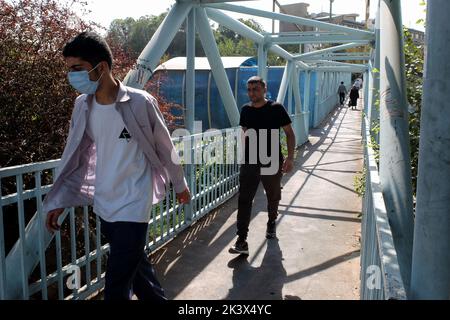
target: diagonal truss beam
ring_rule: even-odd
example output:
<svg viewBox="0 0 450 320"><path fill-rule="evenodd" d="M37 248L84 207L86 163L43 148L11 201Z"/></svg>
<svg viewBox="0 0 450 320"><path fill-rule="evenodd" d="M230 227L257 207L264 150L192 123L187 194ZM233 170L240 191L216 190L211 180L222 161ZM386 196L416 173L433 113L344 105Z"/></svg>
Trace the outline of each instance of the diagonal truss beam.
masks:
<svg viewBox="0 0 450 320"><path fill-rule="evenodd" d="M205 11L208 17L216 22L221 25L253 41L258 44L264 44L265 40L264 36L258 32L254 30L238 20L232 18L226 14L218 10L209 8L205 8ZM289 53L289 57L282 57L285 58L292 58Z"/></svg>
<svg viewBox="0 0 450 320"><path fill-rule="evenodd" d="M189 3L180 3L176 2L156 31L149 42L143 50L137 60L137 67L128 73L124 80L124 84L136 88L142 89L151 76L153 71L158 65L161 58L169 46L182 24L185 20L193 5Z"/></svg>
<svg viewBox="0 0 450 320"><path fill-rule="evenodd" d="M217 47L205 10L201 6L196 9L196 27L203 47L211 67L211 71L215 80L227 114L231 125L233 127L238 125L240 116L238 108L236 104L230 84Z"/></svg>
<svg viewBox="0 0 450 320"><path fill-rule="evenodd" d="M218 10L209 8L205 8L205 13L206 11L208 17L216 22L221 25L249 39L260 45L265 43L265 37L241 22L232 18L224 13ZM293 55L284 49L277 45L269 45L268 49L283 58L288 61L293 60ZM308 65L300 61L299 60L298 66L304 69L309 69Z"/></svg>
<svg viewBox="0 0 450 320"><path fill-rule="evenodd" d="M219 3L217 4L203 4L201 5L211 7L213 8L235 12L272 19L278 20L291 23L304 25L313 27L318 28L322 30L327 30L344 32L348 34L359 35L372 35L373 32L361 30L339 25L323 22L306 18L298 17L280 13L269 12L262 10L250 8L245 7L231 4L223 3Z"/></svg>
<svg viewBox="0 0 450 320"><path fill-rule="evenodd" d="M297 60L302 60L306 58L315 57L325 53L332 53L336 51L357 47L361 46L361 43L348 43L350 44L346 44L332 47L324 49L293 56L295 57L293 58Z"/></svg>

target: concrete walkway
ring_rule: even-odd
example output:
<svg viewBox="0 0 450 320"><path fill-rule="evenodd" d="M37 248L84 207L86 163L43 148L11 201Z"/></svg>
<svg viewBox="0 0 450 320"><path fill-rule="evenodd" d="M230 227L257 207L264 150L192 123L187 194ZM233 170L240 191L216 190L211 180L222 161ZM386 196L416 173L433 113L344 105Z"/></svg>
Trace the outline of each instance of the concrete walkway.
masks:
<svg viewBox="0 0 450 320"><path fill-rule="evenodd" d="M248 241L250 253L249 257L232 255L227 251L235 240L235 226L237 210L237 195L224 205L183 232L179 236L152 255L158 275L169 299L359 299L359 247L361 200L353 189L354 177L362 170L363 158L360 130L361 112L344 107L335 110L319 129L312 130L309 143L298 150L294 171L282 178L284 186L277 229L278 239L265 240L265 229L267 217L265 194L261 185L255 199Z"/></svg>

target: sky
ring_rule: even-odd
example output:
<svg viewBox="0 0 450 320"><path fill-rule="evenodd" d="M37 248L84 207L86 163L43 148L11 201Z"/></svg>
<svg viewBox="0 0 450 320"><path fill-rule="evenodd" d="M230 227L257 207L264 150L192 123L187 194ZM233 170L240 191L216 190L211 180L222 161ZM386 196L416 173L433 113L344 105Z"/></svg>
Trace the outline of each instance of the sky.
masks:
<svg viewBox="0 0 450 320"><path fill-rule="evenodd" d="M87 0L88 7L92 12L86 18L96 22L107 28L111 21L117 18L124 18L129 17L138 18L144 15L157 15L164 12L174 4L176 0ZM408 27L424 31L423 25L416 25L416 21L421 18L425 20L424 6L419 6L420 0L401 0L403 24ZM333 5L333 13L356 13L360 15L357 19L357 21L363 20L365 16L365 0L334 0ZM302 2L311 4L308 9L309 13L318 13L322 11L329 12L329 0L277 0L282 5ZM234 4L271 11L272 9L272 0L258 0L254 1L239 1ZM272 20L258 17L257 21L262 24L265 31L271 31ZM371 10L370 15L373 19L376 14L376 7L379 0L371 0ZM227 13L235 18L256 18L251 16L234 13Z"/></svg>

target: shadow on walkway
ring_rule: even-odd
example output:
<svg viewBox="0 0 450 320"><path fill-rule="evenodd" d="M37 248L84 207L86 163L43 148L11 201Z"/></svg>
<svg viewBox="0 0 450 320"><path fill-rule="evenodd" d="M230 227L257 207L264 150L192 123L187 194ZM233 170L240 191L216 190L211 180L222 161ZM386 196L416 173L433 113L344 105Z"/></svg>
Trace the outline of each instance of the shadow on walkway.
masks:
<svg viewBox="0 0 450 320"><path fill-rule="evenodd" d="M265 195L263 189L259 189L255 198L248 242L251 254L247 257L230 255L227 248L235 242L235 228L237 205L237 196L194 224L152 255L158 275L169 299L349 299L358 299L359 271L359 244L358 240L360 224L361 200L354 191L353 184L354 177L362 168L362 154L360 130L360 112L337 107L319 127L310 132L310 141L299 149L293 171L283 177L283 198L280 204L280 214L277 224L278 239L265 240L265 227L267 216Z"/></svg>

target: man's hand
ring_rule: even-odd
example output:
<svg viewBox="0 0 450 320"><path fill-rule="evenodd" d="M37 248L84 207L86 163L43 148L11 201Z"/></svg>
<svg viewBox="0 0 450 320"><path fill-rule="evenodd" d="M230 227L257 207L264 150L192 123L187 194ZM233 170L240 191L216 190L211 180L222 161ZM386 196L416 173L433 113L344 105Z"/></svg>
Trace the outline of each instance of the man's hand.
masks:
<svg viewBox="0 0 450 320"><path fill-rule="evenodd" d="M64 208L59 208L57 209L51 210L47 215L46 222L46 226L50 233L51 232L52 233L59 230L60 229L60 225L58 225L58 222L57 222L60 215L64 212Z"/></svg>
<svg viewBox="0 0 450 320"><path fill-rule="evenodd" d="M289 172L293 169L294 163L293 164L293 159L289 158L286 158L284 161L282 168L282 172L284 173L288 173Z"/></svg>
<svg viewBox="0 0 450 320"><path fill-rule="evenodd" d="M176 194L177 199L179 203L184 204L189 203L191 199L191 195L189 190L187 187L183 192L179 193Z"/></svg>

